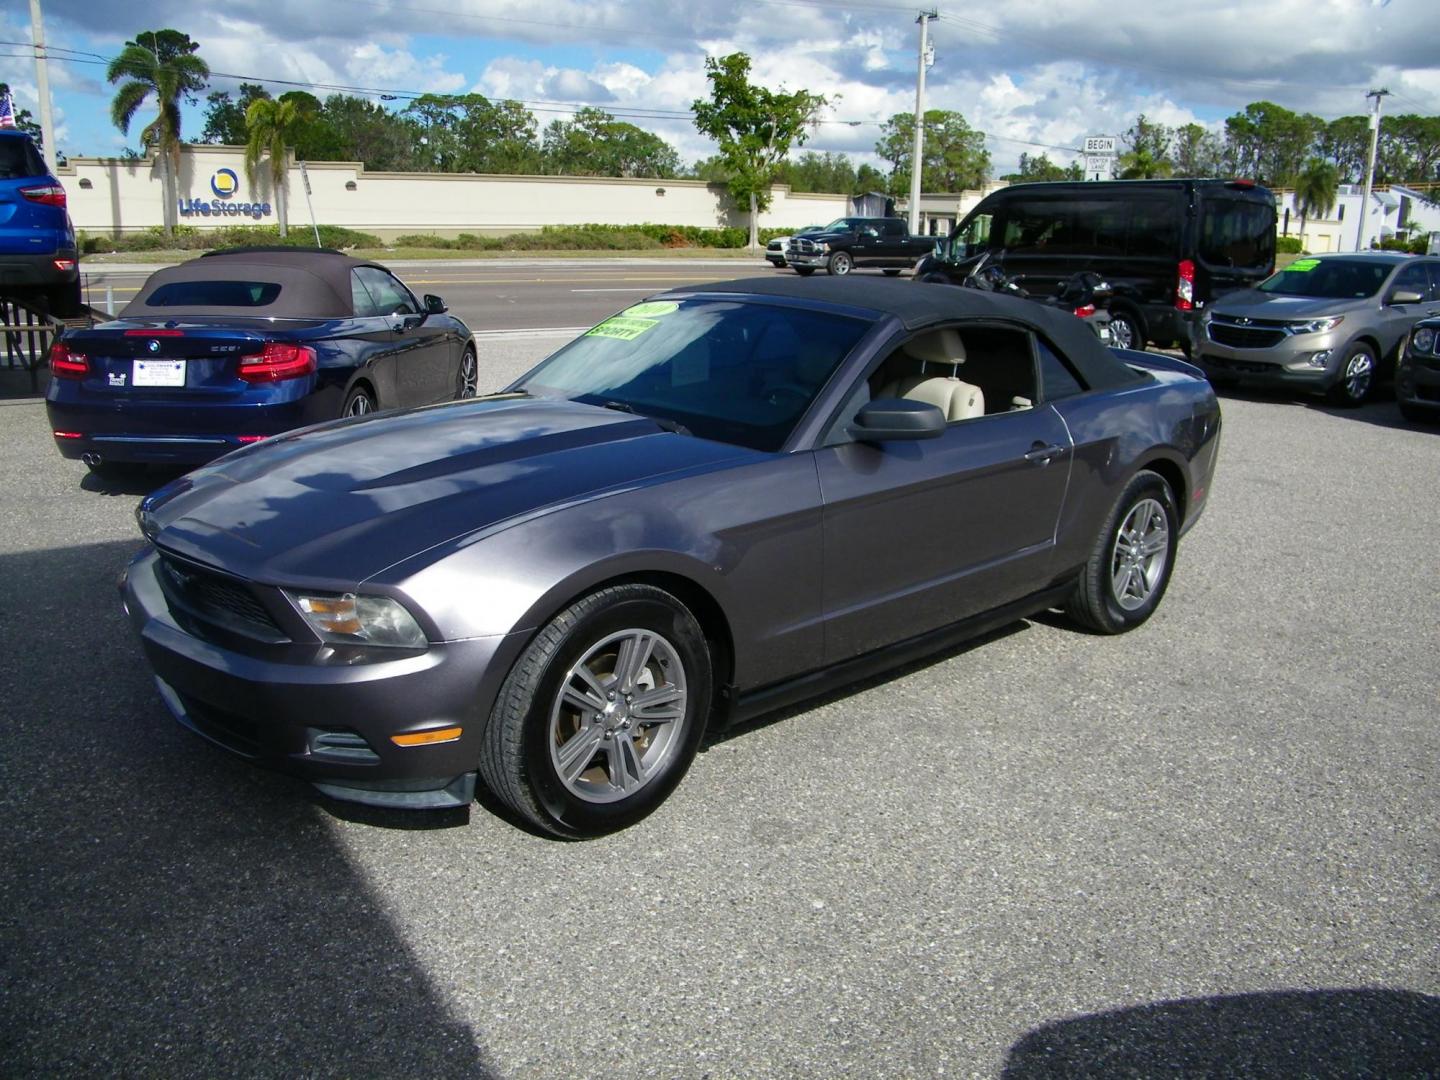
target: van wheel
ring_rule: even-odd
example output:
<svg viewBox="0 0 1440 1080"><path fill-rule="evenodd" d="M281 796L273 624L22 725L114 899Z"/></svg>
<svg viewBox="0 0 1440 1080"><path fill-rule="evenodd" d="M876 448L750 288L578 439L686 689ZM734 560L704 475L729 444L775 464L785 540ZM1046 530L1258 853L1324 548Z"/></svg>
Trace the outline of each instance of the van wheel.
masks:
<svg viewBox="0 0 1440 1080"><path fill-rule="evenodd" d="M1124 311L1112 311L1110 326L1113 347L1124 349L1144 349L1144 336L1136 317Z"/></svg>

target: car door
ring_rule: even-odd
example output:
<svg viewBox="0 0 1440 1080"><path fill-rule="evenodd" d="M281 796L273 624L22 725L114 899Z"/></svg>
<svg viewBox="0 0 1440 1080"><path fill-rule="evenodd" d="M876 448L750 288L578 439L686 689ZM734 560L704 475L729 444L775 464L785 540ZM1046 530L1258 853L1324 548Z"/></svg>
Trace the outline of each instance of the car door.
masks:
<svg viewBox="0 0 1440 1080"><path fill-rule="evenodd" d="M1069 432L1051 405L1025 405L1023 396L997 392L987 415L950 423L939 439L873 444L846 439L815 452L823 502L825 649L827 663L837 662L1006 604L1042 589L1049 581L1056 531L1067 486L1071 455ZM1034 383L1033 348L1025 337L1030 382ZM868 399L865 386L854 397Z"/></svg>
<svg viewBox="0 0 1440 1080"><path fill-rule="evenodd" d="M394 337L393 374L395 391L401 405L420 405L448 399L453 396L454 361L452 343L445 327L425 317L419 301L393 274L377 266L361 266L354 271L374 300L378 311L386 319Z"/></svg>
<svg viewBox="0 0 1440 1080"><path fill-rule="evenodd" d="M1433 302L1429 269L1425 260L1403 264L1383 290L1380 320L1381 346L1381 358L1388 357L1409 332L1414 323L1439 306ZM1420 303L1401 304L1392 302L1394 295L1401 291L1418 293L1423 299Z"/></svg>

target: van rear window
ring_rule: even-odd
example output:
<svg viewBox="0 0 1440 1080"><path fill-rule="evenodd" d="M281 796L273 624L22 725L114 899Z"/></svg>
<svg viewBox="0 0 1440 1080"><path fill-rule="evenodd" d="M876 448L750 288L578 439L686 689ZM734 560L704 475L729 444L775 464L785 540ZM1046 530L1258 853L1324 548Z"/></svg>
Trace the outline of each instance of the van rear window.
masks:
<svg viewBox="0 0 1440 1080"><path fill-rule="evenodd" d="M145 307L194 307L257 308L272 305L281 291L281 284L273 282L226 280L210 281L198 280L194 281L174 281L162 285L143 301Z"/></svg>
<svg viewBox="0 0 1440 1080"><path fill-rule="evenodd" d="M1200 260L1210 265L1240 268L1268 269L1274 263L1275 214L1273 207L1262 204L1231 199L1213 199L1203 202L1198 250Z"/></svg>

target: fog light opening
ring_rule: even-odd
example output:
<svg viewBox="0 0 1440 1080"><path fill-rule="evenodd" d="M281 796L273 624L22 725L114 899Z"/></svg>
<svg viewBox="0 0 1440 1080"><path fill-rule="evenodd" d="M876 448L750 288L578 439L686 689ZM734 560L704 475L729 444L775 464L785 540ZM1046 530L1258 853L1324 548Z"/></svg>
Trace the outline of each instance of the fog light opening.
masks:
<svg viewBox="0 0 1440 1080"><path fill-rule="evenodd" d="M1305 363L1308 367L1316 369L1324 369L1328 364L1331 354L1331 350L1325 350L1310 354L1306 359Z"/></svg>

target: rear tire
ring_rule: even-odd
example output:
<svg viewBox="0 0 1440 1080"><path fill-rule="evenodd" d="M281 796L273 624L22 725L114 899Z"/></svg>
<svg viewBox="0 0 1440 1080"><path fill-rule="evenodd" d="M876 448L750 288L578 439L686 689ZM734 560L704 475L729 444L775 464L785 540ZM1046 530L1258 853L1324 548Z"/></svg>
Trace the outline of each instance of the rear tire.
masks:
<svg viewBox="0 0 1440 1080"><path fill-rule="evenodd" d="M351 417L367 415L376 411L376 403L374 397L369 390L364 387L355 387L347 396L341 412L341 417Z"/></svg>
<svg viewBox="0 0 1440 1080"><path fill-rule="evenodd" d="M1138 319L1128 312L1112 310L1110 314L1110 325L1113 347L1123 349L1144 350L1145 340Z"/></svg>
<svg viewBox="0 0 1440 1080"><path fill-rule="evenodd" d="M1098 537L1066 611L1079 625L1102 634L1118 634L1137 627L1148 619L1162 600L1172 573L1178 541L1179 517L1170 487L1160 475L1144 469L1132 477L1116 501Z"/></svg>
<svg viewBox="0 0 1440 1080"><path fill-rule="evenodd" d="M711 659L702 630L692 613L673 595L650 585L628 584L607 588L581 599L556 616L537 634L506 677L484 732L478 773L494 795L532 826L553 836L576 838L599 836L633 824L657 808L680 782L693 759L710 715L712 687Z"/></svg>

